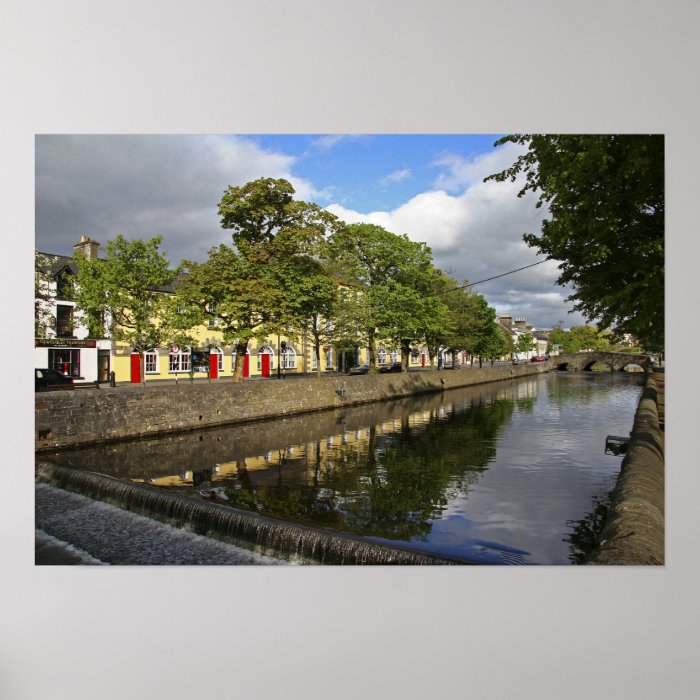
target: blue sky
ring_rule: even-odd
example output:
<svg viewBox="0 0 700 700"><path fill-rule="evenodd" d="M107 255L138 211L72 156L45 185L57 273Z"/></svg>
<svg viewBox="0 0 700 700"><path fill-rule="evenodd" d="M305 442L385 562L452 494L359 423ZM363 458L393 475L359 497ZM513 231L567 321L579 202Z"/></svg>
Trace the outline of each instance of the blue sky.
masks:
<svg viewBox="0 0 700 700"><path fill-rule="evenodd" d="M85 234L104 245L119 233L129 238L163 237L162 248L174 264L183 259L203 261L211 247L230 242L230 233L220 228L217 207L224 190L264 176L290 180L299 199L315 202L349 223L368 221L431 246L435 264L459 281L476 282L544 259L522 241L524 232L538 232L546 210L536 209L533 195L518 198L519 183L483 183L484 178L511 165L520 151L511 143L493 148L499 134L458 135L38 135L36 139L36 246L40 251L71 255L73 245ZM568 291L555 286L556 262L548 262L476 287L499 312L521 317L541 329L562 321L566 327L584 322L578 314L569 314Z"/></svg>
<svg viewBox="0 0 700 700"><path fill-rule="evenodd" d="M297 175L314 183L320 192L328 195L335 202L362 213L396 208L412 197L431 188L440 171L439 158L451 153L459 153L470 158L491 150L499 135L263 135L250 137L265 150L280 151L293 155L296 159L294 170Z"/></svg>

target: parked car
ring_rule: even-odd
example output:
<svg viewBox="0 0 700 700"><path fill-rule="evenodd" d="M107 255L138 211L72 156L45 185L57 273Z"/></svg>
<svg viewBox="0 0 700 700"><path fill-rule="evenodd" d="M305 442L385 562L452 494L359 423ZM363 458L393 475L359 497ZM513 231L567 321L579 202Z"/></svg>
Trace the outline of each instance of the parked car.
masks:
<svg viewBox="0 0 700 700"><path fill-rule="evenodd" d="M348 372L353 375L358 375L367 374L369 370L369 366L365 364L366 365L359 365L351 367Z"/></svg>
<svg viewBox="0 0 700 700"><path fill-rule="evenodd" d="M400 362L392 362L386 366L380 367L379 372L382 373L399 373L403 371L402 366Z"/></svg>
<svg viewBox="0 0 700 700"><path fill-rule="evenodd" d="M64 386L73 385L73 378L55 370L46 368L36 369L35 367L35 391L45 391L49 390L49 387L56 385Z"/></svg>
<svg viewBox="0 0 700 700"><path fill-rule="evenodd" d="M534 356L530 358L531 363L532 362L544 362L548 359L544 356Z"/></svg>

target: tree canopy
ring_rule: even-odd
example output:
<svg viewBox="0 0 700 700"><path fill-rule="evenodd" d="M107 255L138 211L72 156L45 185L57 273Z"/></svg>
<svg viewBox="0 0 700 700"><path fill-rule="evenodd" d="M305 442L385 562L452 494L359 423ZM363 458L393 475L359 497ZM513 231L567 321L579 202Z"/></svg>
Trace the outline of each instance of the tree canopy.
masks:
<svg viewBox="0 0 700 700"><path fill-rule="evenodd" d="M76 304L87 316L92 336L103 335L104 331L96 326L108 323L112 337L127 344L142 356L145 351L179 341L181 337L176 328L176 310L171 292L173 283L181 272L181 267L171 269L167 257L158 249L163 237L157 236L147 241L137 240L130 241L120 235L108 242L104 259L88 260L82 253L76 253L75 257L78 269L78 276L74 296ZM143 382L143 361L141 368Z"/></svg>
<svg viewBox="0 0 700 700"><path fill-rule="evenodd" d="M336 268L348 279L365 287L361 293L346 300L352 312L344 314L362 322L358 329L368 346L370 371L377 371L376 339L391 339L401 347L403 361L407 365L410 342L421 341L434 319L446 316L446 309L440 300L427 297L433 275L432 254L427 244L411 242L407 236L394 234L377 225L365 223L358 223L339 228L330 239L334 248Z"/></svg>
<svg viewBox="0 0 700 700"><path fill-rule="evenodd" d="M557 284L573 286L574 308L590 320L619 334L631 333L649 350L662 350L664 342L664 137L660 135L547 135L515 134L500 139L495 145L511 142L528 148L510 167L485 179L514 181L521 174L525 174L525 183L518 196L530 191L538 195L537 207L546 206L551 216L543 221L540 234L528 232L523 236L527 244L560 263Z"/></svg>
<svg viewBox="0 0 700 700"><path fill-rule="evenodd" d="M592 350L603 351L611 349L609 338L604 334L600 333L598 329L594 326L581 326L572 328L570 331L564 331L560 329L554 330L549 336L549 345L550 349L555 345L559 346L560 351L567 354L578 352L582 350Z"/></svg>
<svg viewBox="0 0 700 700"><path fill-rule="evenodd" d="M262 178L238 187L227 187L219 204L222 227L232 231L232 246L222 245L210 251L205 263L185 262L188 271L177 291L182 304L190 310L192 325L206 318L215 319L226 343L234 343L237 347L234 381L242 377L242 359L252 338L277 332L289 335L289 327L301 329L332 310L337 292L327 270L328 236L340 226L337 218L316 205L293 199L294 189L285 179Z"/></svg>

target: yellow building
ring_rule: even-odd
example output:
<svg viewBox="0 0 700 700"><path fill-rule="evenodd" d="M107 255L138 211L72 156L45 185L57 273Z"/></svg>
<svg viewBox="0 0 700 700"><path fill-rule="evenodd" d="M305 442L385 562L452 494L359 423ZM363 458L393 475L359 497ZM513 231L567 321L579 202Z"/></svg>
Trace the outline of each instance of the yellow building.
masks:
<svg viewBox="0 0 700 700"><path fill-rule="evenodd" d="M37 337L35 367L52 367L52 351L63 363L58 369L65 372L65 356L69 352L77 358L79 353L84 356L81 363L74 361L77 380L108 382L112 373L116 382L141 382L140 356L131 347L109 338L87 339L87 329L80 313L74 313L74 302L61 302L59 275L69 272L73 279L77 271L70 257L47 254L57 280L52 283L53 304L52 311L58 323L62 321L61 310L70 312L71 327L66 340L62 337L45 339ZM329 343L322 344L318 358L311 333L272 335L251 339L243 362L243 378L262 378L319 372L323 374L347 372L353 366L369 364L369 349L357 345L350 349ZM224 345L216 318L190 332L197 342L190 347L151 348L143 357L145 381L172 380L178 381L231 379L235 364L235 346ZM400 352L389 344L380 342L377 346L377 360L380 368L401 362ZM409 368L431 367L427 348L414 348L409 356ZM98 243L84 235L75 247L90 259L97 259ZM82 349L67 349L69 342ZM344 288L352 285L339 280L339 285Z"/></svg>
<svg viewBox="0 0 700 700"><path fill-rule="evenodd" d="M235 364L235 347L223 345L221 335L216 329L202 326L195 330L196 348L184 347L154 348L144 354L145 381L165 380L188 381L198 379L222 380L232 377ZM318 364L314 345L310 335L298 337L279 335L251 339L243 362L243 378L264 378L317 372ZM331 344L325 344L320 347L320 374L345 373L353 366L368 364L368 349L363 347L347 350L339 349ZM117 382L139 382L140 371L138 354L132 352L130 347L114 343L112 366ZM379 368L401 361L399 351L381 343L376 350ZM416 349L409 355L409 368L430 367L427 350Z"/></svg>

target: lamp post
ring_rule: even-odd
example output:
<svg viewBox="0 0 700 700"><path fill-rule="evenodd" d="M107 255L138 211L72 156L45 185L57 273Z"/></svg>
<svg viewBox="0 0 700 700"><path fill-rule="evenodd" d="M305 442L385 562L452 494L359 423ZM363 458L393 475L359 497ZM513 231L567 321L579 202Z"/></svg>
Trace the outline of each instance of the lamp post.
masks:
<svg viewBox="0 0 700 700"><path fill-rule="evenodd" d="M278 343L278 360L277 375L278 381L281 377L280 376L281 354L281 350L280 335L279 332L277 337Z"/></svg>
<svg viewBox="0 0 700 700"><path fill-rule="evenodd" d="M281 357L285 357L285 364L283 368L282 369L282 374L283 378L286 378L286 341L282 341L280 345L281 349ZM282 364L280 361L280 365Z"/></svg>

